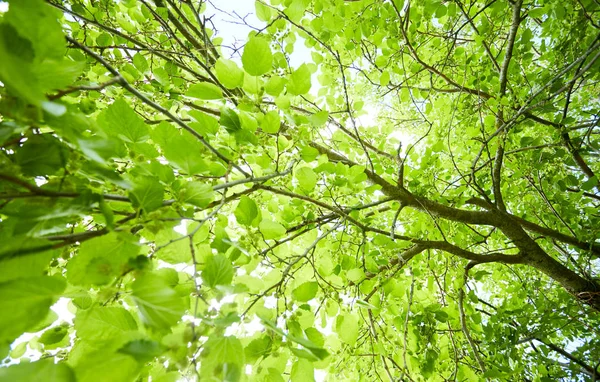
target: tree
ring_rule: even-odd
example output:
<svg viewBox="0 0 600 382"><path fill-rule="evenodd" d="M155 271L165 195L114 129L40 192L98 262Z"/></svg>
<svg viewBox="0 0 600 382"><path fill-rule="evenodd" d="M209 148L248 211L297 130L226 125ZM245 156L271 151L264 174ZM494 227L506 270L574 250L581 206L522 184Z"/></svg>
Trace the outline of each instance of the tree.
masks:
<svg viewBox="0 0 600 382"><path fill-rule="evenodd" d="M0 369L0 380L105 381L245 380L305 382L326 374L329 380L595 380L599 377L600 297L599 131L600 5L592 0L506 0L478 1L258 0L254 7L261 22L236 46L225 46L211 17L216 10L201 0L12 0L0 21L0 243L0 353L14 362L30 347L42 359ZM68 299L75 323L60 321L50 307L60 298ZM30 342L14 341L26 332L37 333Z"/></svg>

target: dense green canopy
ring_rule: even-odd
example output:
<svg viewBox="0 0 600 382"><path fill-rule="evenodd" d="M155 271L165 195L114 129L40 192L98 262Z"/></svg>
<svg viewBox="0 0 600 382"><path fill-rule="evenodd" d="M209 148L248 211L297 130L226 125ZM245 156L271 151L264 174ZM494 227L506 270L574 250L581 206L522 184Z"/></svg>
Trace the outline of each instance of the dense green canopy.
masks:
<svg viewBox="0 0 600 382"><path fill-rule="evenodd" d="M257 20L235 12L225 24L218 0L16 0L0 3L0 258L0 345L1 381L314 381L486 381L600 380L600 85L600 2L593 0L257 0L253 7ZM235 41L223 40L223 32L235 35Z"/></svg>

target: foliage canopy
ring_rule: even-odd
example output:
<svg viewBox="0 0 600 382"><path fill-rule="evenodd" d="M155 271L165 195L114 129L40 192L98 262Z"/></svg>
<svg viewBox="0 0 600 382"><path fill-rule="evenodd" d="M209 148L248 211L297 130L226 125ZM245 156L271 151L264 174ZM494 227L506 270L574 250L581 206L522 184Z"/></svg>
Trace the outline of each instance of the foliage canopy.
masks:
<svg viewBox="0 0 600 382"><path fill-rule="evenodd" d="M599 108L600 6L595 0L421 0L257 0L254 9L261 24L233 46L225 45L211 18L216 8L193 0L12 0L0 18L0 351L11 363L36 351L41 360L0 368L0 380L99 381L251 380L266 381L312 381L318 374L332 380L453 380L597 380L600 355L600 249ZM51 307L59 298L68 299L74 322L61 321Z"/></svg>

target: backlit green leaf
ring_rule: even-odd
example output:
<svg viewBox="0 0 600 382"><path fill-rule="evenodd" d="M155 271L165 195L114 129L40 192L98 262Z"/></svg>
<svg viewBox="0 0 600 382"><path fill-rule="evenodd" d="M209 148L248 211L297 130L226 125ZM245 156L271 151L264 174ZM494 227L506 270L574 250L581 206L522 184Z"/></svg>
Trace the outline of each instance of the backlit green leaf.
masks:
<svg viewBox="0 0 600 382"><path fill-rule="evenodd" d="M284 235L286 231L285 227L278 223L271 220L262 220L259 226L259 228L265 239L276 239Z"/></svg>
<svg viewBox="0 0 600 382"><path fill-rule="evenodd" d="M245 71L252 76L259 76L268 72L272 69L272 55L268 40L258 37L252 37L246 44L242 56L242 61Z"/></svg>
<svg viewBox="0 0 600 382"><path fill-rule="evenodd" d="M146 141L149 137L148 130L143 121L127 103L123 98L120 98L103 111L98 118L100 124L106 133L118 137L128 143L141 143Z"/></svg>
<svg viewBox="0 0 600 382"><path fill-rule="evenodd" d="M258 215L258 211L256 203L250 198L245 195L241 197L237 207L235 211L235 216L238 222L243 225L251 225L254 220Z"/></svg>
<svg viewBox="0 0 600 382"><path fill-rule="evenodd" d="M241 122L239 117L236 112L228 108L224 108L221 112L220 124L225 127L228 132L234 133L241 129Z"/></svg>
<svg viewBox="0 0 600 382"><path fill-rule="evenodd" d="M138 327L136 322L131 313L121 307L96 307L85 311L79 311L75 320L75 326L78 338L93 341L97 341L120 340L137 331Z"/></svg>
<svg viewBox="0 0 600 382"><path fill-rule="evenodd" d="M242 374L242 367L244 363L244 353L242 344L238 339L232 336L211 336L206 343L202 355L201 375L205 378L218 377L219 380L234 381L238 381Z"/></svg>
<svg viewBox="0 0 600 382"><path fill-rule="evenodd" d="M295 176L299 183L301 189L305 191L312 191L316 186L318 178L315 172L311 168L303 167L295 171Z"/></svg>
<svg viewBox="0 0 600 382"><path fill-rule="evenodd" d="M255 9L257 18L262 21L266 22L270 21L270 20L272 16L272 12L270 8L266 5L265 5L260 1L255 1Z"/></svg>
<svg viewBox="0 0 600 382"><path fill-rule="evenodd" d="M358 337L359 325L358 319L355 315L351 314L344 314L337 317L336 321L336 325L335 329L340 339L345 343L353 347Z"/></svg>
<svg viewBox="0 0 600 382"><path fill-rule="evenodd" d="M296 300L300 302L306 302L312 299L316 296L318 289L318 284L315 282L305 282L294 289L292 293L292 297Z"/></svg>
<svg viewBox="0 0 600 382"><path fill-rule="evenodd" d="M70 284L77 285L106 284L124 272L130 259L134 257L138 254L140 247L135 243L131 241L132 237L124 234L111 233L100 238L92 242L84 242L80 247L78 252L69 262L67 266L67 277Z"/></svg>
<svg viewBox="0 0 600 382"><path fill-rule="evenodd" d="M310 70L306 64L302 64L299 68L293 71L289 77L289 81L287 87L289 92L294 95L302 95L308 93L311 87L311 74Z"/></svg>
<svg viewBox="0 0 600 382"><path fill-rule="evenodd" d="M6 282L0 284L0 311L4 312L0 317L0 344L2 344L10 342L45 318L51 305L55 302L66 287L66 282L62 277L56 276L38 276L40 277L25 278Z"/></svg>
<svg viewBox="0 0 600 382"><path fill-rule="evenodd" d="M162 186L158 181L158 180L152 177L143 177L135 179L135 185L130 194L130 196L135 206L138 207L146 212L152 211L161 207L162 205L164 194L164 190Z"/></svg>
<svg viewBox="0 0 600 382"><path fill-rule="evenodd" d="M211 186L207 184L199 182L187 182L183 187L181 194L181 199L185 202L203 208L209 205L214 199L214 194L213 190Z"/></svg>
<svg viewBox="0 0 600 382"><path fill-rule="evenodd" d="M234 270L230 260L224 256L220 254L208 257L202 272L202 280L207 286L213 288L218 285L229 285L233 278Z"/></svg>
<svg viewBox="0 0 600 382"><path fill-rule="evenodd" d="M186 94L186 96L203 100L212 100L219 99L223 98L222 90L217 85L207 82L202 82L198 84L191 85Z"/></svg>
<svg viewBox="0 0 600 382"><path fill-rule="evenodd" d="M141 369L141 365L132 357L128 355L120 353L114 353L106 350L102 350L88 355L83 359L77 363L74 369L77 382L93 382L102 380L107 381L123 382L134 381Z"/></svg>
<svg viewBox="0 0 600 382"><path fill-rule="evenodd" d="M262 121L261 128L264 132L273 134L278 132L280 128L281 123L279 115L276 111L273 110L266 113Z"/></svg>
<svg viewBox="0 0 600 382"><path fill-rule="evenodd" d="M244 72L237 65L234 61L225 59L220 57L215 64L216 75L224 86L230 89L243 86Z"/></svg>
<svg viewBox="0 0 600 382"><path fill-rule="evenodd" d="M25 143L16 154L16 162L21 168L24 174L33 176L50 175L54 174L66 165L68 153L57 139L47 134L35 135L29 139Z"/></svg>
<svg viewBox="0 0 600 382"><path fill-rule="evenodd" d="M50 359L45 359L35 362L29 363L25 362L7 367L0 368L0 381L5 382L17 381L22 382L35 382L39 381L56 382L76 382L75 376L72 370L67 364L63 362L56 364Z"/></svg>
<svg viewBox="0 0 600 382"><path fill-rule="evenodd" d="M291 376L290 382L311 382L315 381L314 374L314 368L311 362L305 359L300 358L292 365Z"/></svg>
<svg viewBox="0 0 600 382"><path fill-rule="evenodd" d="M146 325L161 330L166 330L178 322L185 311L187 303L184 298L180 297L174 289L170 287L164 279L155 273L144 273L137 278L132 286L132 295L139 310L141 320Z"/></svg>

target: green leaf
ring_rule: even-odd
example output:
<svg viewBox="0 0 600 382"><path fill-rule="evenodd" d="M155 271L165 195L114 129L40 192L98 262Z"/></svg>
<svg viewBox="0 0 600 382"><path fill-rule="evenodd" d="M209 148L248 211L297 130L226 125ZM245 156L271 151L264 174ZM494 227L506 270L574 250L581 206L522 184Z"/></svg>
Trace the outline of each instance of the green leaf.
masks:
<svg viewBox="0 0 600 382"><path fill-rule="evenodd" d="M284 235L285 235L286 231L285 227L278 223L271 220L262 220L260 224L259 223L259 228L265 239L276 239Z"/></svg>
<svg viewBox="0 0 600 382"><path fill-rule="evenodd" d="M299 68L293 71L289 77L289 81L287 85L287 88L290 93L294 95L302 95L308 93L311 87L311 74L310 70L306 64L302 64Z"/></svg>
<svg viewBox="0 0 600 382"><path fill-rule="evenodd" d="M589 179L582 183L581 188L582 189L586 191L590 191L591 190L595 187L600 187L600 184L596 176L590 178Z"/></svg>
<svg viewBox="0 0 600 382"><path fill-rule="evenodd" d="M138 245L132 241L132 237L125 234L111 233L91 241L87 241L82 243L77 254L71 259L67 265L67 277L70 284L77 285L106 284L122 274L126 268L129 260L137 255L140 249Z"/></svg>
<svg viewBox="0 0 600 382"><path fill-rule="evenodd" d="M345 343L353 347L358 337L359 326L358 319L355 315L349 314L342 314L337 317L336 322L336 331L340 339Z"/></svg>
<svg viewBox="0 0 600 382"><path fill-rule="evenodd" d="M265 89L266 93L273 96L279 96L285 87L286 81L284 78L275 75L270 77L268 81L266 82Z"/></svg>
<svg viewBox="0 0 600 382"><path fill-rule="evenodd" d="M221 57L217 61L215 65L216 75L219 80L226 88L233 89L242 86L244 81L244 72L238 66L234 61L225 59Z"/></svg>
<svg viewBox="0 0 600 382"><path fill-rule="evenodd" d="M314 282L306 282L295 288L292 292L292 297L296 300L300 302L307 302L315 297L318 291L318 283Z"/></svg>
<svg viewBox="0 0 600 382"><path fill-rule="evenodd" d="M164 68L160 67L154 67L152 73L158 82L165 87L168 87L170 84L170 78L169 74Z"/></svg>
<svg viewBox="0 0 600 382"><path fill-rule="evenodd" d="M100 125L107 134L117 137L128 143L142 143L149 139L148 128L144 122L127 103L122 97L114 102L97 117Z"/></svg>
<svg viewBox="0 0 600 382"><path fill-rule="evenodd" d="M78 337L85 340L97 342L115 340L121 340L126 338L137 332L138 328L136 321L129 311L121 307L96 307L83 311L78 311L76 318L74 322Z"/></svg>
<svg viewBox="0 0 600 382"><path fill-rule="evenodd" d="M52 359L44 359L39 361L29 363L25 362L7 367L0 368L0 382L13 382L17 381L22 382L37 382L41 381L48 382L76 382L75 375L71 369L66 363L62 362L55 364Z"/></svg>
<svg viewBox="0 0 600 382"><path fill-rule="evenodd" d="M379 82L381 86L387 86L390 82L390 75L389 71L383 71L380 76Z"/></svg>
<svg viewBox="0 0 600 382"><path fill-rule="evenodd" d="M32 104L40 105L44 97L44 91L37 82L31 63L35 54L31 41L20 35L18 30L13 26L3 22L0 26L0 56L3 57L3 63L0 67L0 79L5 85L8 91Z"/></svg>
<svg viewBox="0 0 600 382"><path fill-rule="evenodd" d="M356 305L361 308L366 309L377 309L377 307L363 300L356 300Z"/></svg>
<svg viewBox="0 0 600 382"><path fill-rule="evenodd" d="M76 364L74 368L77 382L96 382L100 381L123 382L130 382L135 381L141 369L141 365L132 357L128 355L120 353L116 353L104 350L101 350L91 354L88 354Z"/></svg>
<svg viewBox="0 0 600 382"><path fill-rule="evenodd" d="M84 63L71 61L64 59L45 62L36 69L39 85L43 88L54 90L63 88L69 86L78 78L85 67ZM66 112L66 106L58 102L44 101L41 105L44 110L56 116L60 116Z"/></svg>
<svg viewBox="0 0 600 382"><path fill-rule="evenodd" d="M311 353L310 357L314 356L318 359L323 360L329 355L327 351L316 345L312 342L304 338L294 336L289 334L285 332L281 329L273 322L267 318L259 314L258 316L262 324L266 326L269 329L295 343L302 345L305 349Z"/></svg>
<svg viewBox="0 0 600 382"><path fill-rule="evenodd" d="M240 224L248 226L251 225L254 220L258 215L258 209L256 203L252 199L245 195L243 195L240 200L234 212L237 222Z"/></svg>
<svg viewBox="0 0 600 382"><path fill-rule="evenodd" d="M161 330L167 330L180 320L186 309L187 304L184 298L180 297L176 291L167 284L166 280L156 273L144 273L135 280L132 286L132 295L137 306L142 320L147 326Z"/></svg>
<svg viewBox="0 0 600 382"><path fill-rule="evenodd" d="M24 256L7 256L3 253L0 253L0 283L20 278L42 276L47 268L51 259L57 255L57 251L50 250ZM3 250L9 250L12 244L18 242L22 243L22 240L26 240L28 245L37 245L36 241L28 237L18 239L11 243L12 240L4 239L0 236L0 240L3 240ZM40 240L41 243L47 244L48 242Z"/></svg>
<svg viewBox="0 0 600 382"><path fill-rule="evenodd" d="M147 71L149 67L149 65L146 59L142 54L138 53L136 53L133 57L133 63L136 68L142 73Z"/></svg>
<svg viewBox="0 0 600 382"><path fill-rule="evenodd" d="M214 192L211 186L207 184L199 182L187 182L183 187L181 191L180 196L182 202L189 203L198 207L203 208L207 207L214 199Z"/></svg>
<svg viewBox="0 0 600 382"><path fill-rule="evenodd" d="M44 332L39 338L39 342L45 345L52 345L57 343L61 341L67 335L68 331L68 326L61 325L49 329Z"/></svg>
<svg viewBox="0 0 600 382"><path fill-rule="evenodd" d="M304 14L306 9L310 2L310 0L292 0L287 7L284 12L290 19L292 21L297 23L301 20Z"/></svg>
<svg viewBox="0 0 600 382"><path fill-rule="evenodd" d="M130 197L135 207L143 210L147 213L157 209L162 206L164 195L164 190L162 186L155 177L140 177L135 180L135 185L133 189L130 193Z"/></svg>
<svg viewBox="0 0 600 382"><path fill-rule="evenodd" d="M242 61L244 69L247 73L253 76L259 76L272 70L272 62L273 58L269 44L269 43L266 39L258 37L252 37L246 44L242 56Z"/></svg>
<svg viewBox="0 0 600 382"><path fill-rule="evenodd" d="M34 176L53 175L66 165L67 161L67 152L60 142L54 137L48 134L42 134L40 135L34 135L25 142L17 151L15 157L15 161L20 167L23 174L30 176Z"/></svg>
<svg viewBox="0 0 600 382"><path fill-rule="evenodd" d="M282 377L282 372L274 368L268 368L267 370L268 372L267 377L269 382L283 382L287 381Z"/></svg>
<svg viewBox="0 0 600 382"><path fill-rule="evenodd" d="M302 159L306 162L310 162L315 160L318 156L319 155L319 151L318 150L314 148L309 146L304 146L301 151L301 155Z"/></svg>
<svg viewBox="0 0 600 382"><path fill-rule="evenodd" d="M313 327L312 327L305 329L305 333L308 339L317 346L321 347L324 345L325 341L323 336L322 333Z"/></svg>
<svg viewBox="0 0 600 382"><path fill-rule="evenodd" d="M226 107L221 110L220 123L223 127L224 126L229 133L234 133L238 131L242 128L241 122L239 117L235 111Z"/></svg>
<svg viewBox="0 0 600 382"><path fill-rule="evenodd" d="M261 21L268 22L270 21L272 16L272 12L270 8L266 5L265 5L260 1L255 1L255 10L257 18Z"/></svg>
<svg viewBox="0 0 600 382"><path fill-rule="evenodd" d="M111 35L105 32L103 33L102 33L97 37L96 38L96 43L97 45L105 47L111 45L113 41Z"/></svg>
<svg viewBox="0 0 600 382"><path fill-rule="evenodd" d="M316 127L320 127L326 124L328 120L330 114L326 111L320 111L310 116L309 117L310 122Z"/></svg>
<svg viewBox="0 0 600 382"><path fill-rule="evenodd" d="M191 175L203 173L208 167L202 155L204 149L201 143L197 140L186 134L185 136L166 122L160 124L154 132L153 136L153 140L159 144L167 160L186 173Z"/></svg>
<svg viewBox="0 0 600 382"><path fill-rule="evenodd" d="M33 327L45 318L51 305L55 302L66 287L66 282L62 277L56 276L42 276L38 277L26 278L6 282L0 284L0 311L4 313L0 315L0 344L9 343L24 332Z"/></svg>
<svg viewBox="0 0 600 382"><path fill-rule="evenodd" d="M234 270L230 260L226 257L220 254L209 256L202 271L202 280L208 287L213 288L219 285L229 285L233 279Z"/></svg>
<svg viewBox="0 0 600 382"><path fill-rule="evenodd" d="M268 336L263 336L253 340L248 344L244 350L246 359L251 362L258 360L259 358L268 356L271 353L273 340Z"/></svg>
<svg viewBox="0 0 600 382"><path fill-rule="evenodd" d="M156 258L171 264L185 263L191 260L190 245L189 241L181 237L183 236L172 229L163 229L156 234L155 241L156 246L161 248L160 250L155 252Z"/></svg>
<svg viewBox="0 0 600 382"><path fill-rule="evenodd" d="M217 119L205 113L195 110L191 110L187 112L196 122L190 123L190 126L203 135L213 135L217 133L219 129L219 123Z"/></svg>
<svg viewBox="0 0 600 382"><path fill-rule="evenodd" d="M271 110L264 115L261 125L261 129L266 133L274 134L278 132L280 128L281 123L279 114L276 110Z"/></svg>
<svg viewBox="0 0 600 382"><path fill-rule="evenodd" d="M134 340L127 343L117 351L120 353L126 354L132 357L138 361L142 363L146 363L161 355L164 351L163 346L159 343L155 341L144 339Z"/></svg>
<svg viewBox="0 0 600 382"><path fill-rule="evenodd" d="M297 170L296 170L294 174L299 183L300 188L307 192L313 191L315 187L318 179L316 174L311 168L307 167L303 167Z"/></svg>
<svg viewBox="0 0 600 382"><path fill-rule="evenodd" d="M365 274L363 270L359 268L354 268L356 269L352 269L347 272L347 278L351 281L355 283L361 280L365 277Z"/></svg>
<svg viewBox="0 0 600 382"><path fill-rule="evenodd" d="M202 82L198 84L191 85L186 93L186 96L193 98L204 100L209 100L222 99L223 97L222 90L217 85L207 82Z"/></svg>
<svg viewBox="0 0 600 382"><path fill-rule="evenodd" d="M242 367L244 364L244 352L242 344L237 338L230 336L211 335L208 340L204 345L204 351L202 352L201 371L201 377L208 380L210 378L222 381L238 381L242 374Z"/></svg>
<svg viewBox="0 0 600 382"><path fill-rule="evenodd" d="M315 381L314 374L314 368L312 363L306 359L300 358L292 365L291 375L290 382L311 382Z"/></svg>
<svg viewBox="0 0 600 382"><path fill-rule="evenodd" d="M60 78L59 84L64 84L65 76L69 81L73 80L68 72L70 68L70 61L64 58L66 44L60 23L58 21L56 11L47 4L40 0L25 0L17 2L12 2L0 25L0 56L2 60L0 67L0 80L8 88L10 92L22 98L27 102L40 107L45 100L45 94L52 90L52 86L56 81L47 82L47 78ZM48 107L50 113L54 103Z"/></svg>
<svg viewBox="0 0 600 382"><path fill-rule="evenodd" d="M320 359L317 357L309 351L305 349L301 348L290 348L290 351L296 356L302 359L308 360L311 361L317 361Z"/></svg>

